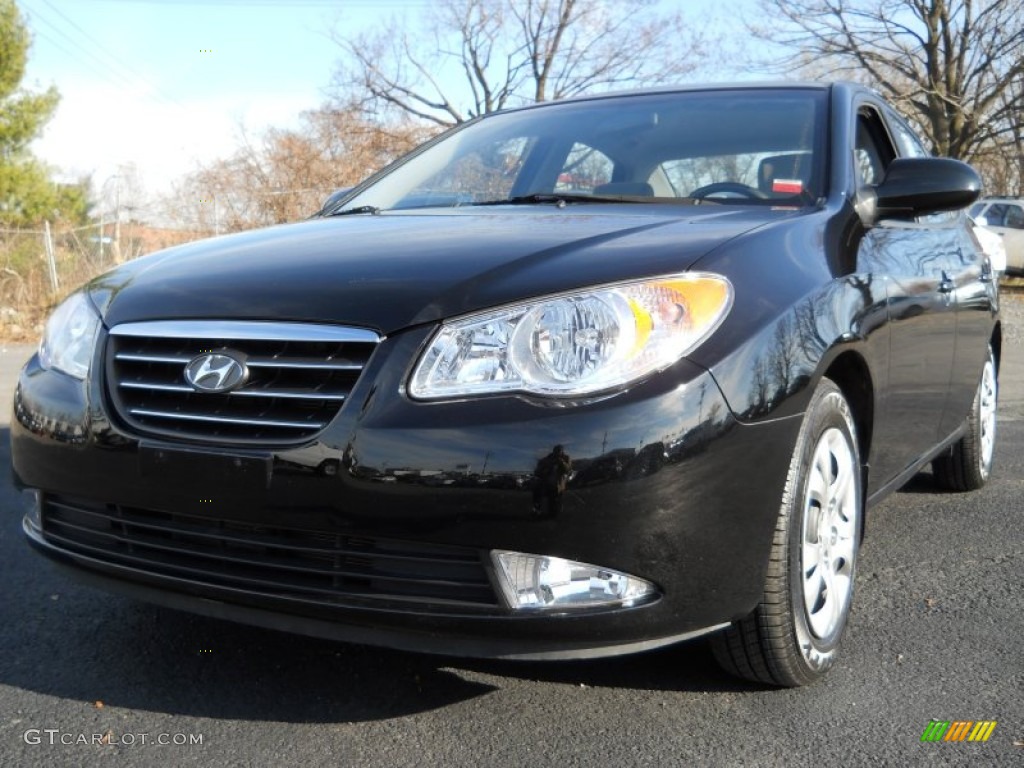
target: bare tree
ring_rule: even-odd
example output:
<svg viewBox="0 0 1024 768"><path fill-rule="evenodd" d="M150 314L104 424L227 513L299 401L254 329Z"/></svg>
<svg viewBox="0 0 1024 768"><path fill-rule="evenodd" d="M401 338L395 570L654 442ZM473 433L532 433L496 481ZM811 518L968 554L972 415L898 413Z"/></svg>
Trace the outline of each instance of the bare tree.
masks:
<svg viewBox="0 0 1024 768"><path fill-rule="evenodd" d="M1024 196L1024 119L1008 120L1008 133L1001 140L988 142L979 149L971 161L981 169L990 188L1010 195ZM1004 106L1024 104L1024 77L1019 77L1009 83L1008 87L1001 96ZM1018 117L1021 107L1016 106Z"/></svg>
<svg viewBox="0 0 1024 768"><path fill-rule="evenodd" d="M257 142L243 134L240 148L232 156L214 161L184 179L169 202L169 215L178 225L197 231L220 233L299 220L317 211L325 198L336 189L356 184L425 139L430 133L407 122L384 125L366 120L355 108L325 108L304 112L299 129L268 129Z"/></svg>
<svg viewBox="0 0 1024 768"><path fill-rule="evenodd" d="M1015 0L762 0L763 18L771 18L771 26L754 24L754 34L789 49L784 62L787 67L868 82L890 98L923 132L936 153L973 162L1002 152L1019 139L1024 119L1024 14Z"/></svg>
<svg viewBox="0 0 1024 768"><path fill-rule="evenodd" d="M563 98L587 92L674 80L695 70L703 58L704 33L685 24L680 13L659 14L655 0L443 0L428 11L428 18L412 32L398 19L374 33L336 38L347 56L334 77L334 85L344 99L355 97L370 111L391 110L447 127L512 104Z"/></svg>

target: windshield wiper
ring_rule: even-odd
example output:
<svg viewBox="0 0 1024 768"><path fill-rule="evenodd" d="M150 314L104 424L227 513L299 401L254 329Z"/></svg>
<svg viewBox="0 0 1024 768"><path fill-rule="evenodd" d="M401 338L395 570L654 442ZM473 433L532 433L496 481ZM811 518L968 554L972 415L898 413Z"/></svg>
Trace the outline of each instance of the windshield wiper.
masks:
<svg viewBox="0 0 1024 768"><path fill-rule="evenodd" d="M375 215L380 213L382 209L378 207L368 205L364 205L334 212L327 215L332 216L337 216L361 214L368 214Z"/></svg>
<svg viewBox="0 0 1024 768"><path fill-rule="evenodd" d="M508 198L469 203L473 206L521 205L540 204L554 204L559 207L563 207L568 203L640 203L651 199L649 198L628 197L618 196L614 197L583 194L559 193L533 193L525 195L513 196Z"/></svg>

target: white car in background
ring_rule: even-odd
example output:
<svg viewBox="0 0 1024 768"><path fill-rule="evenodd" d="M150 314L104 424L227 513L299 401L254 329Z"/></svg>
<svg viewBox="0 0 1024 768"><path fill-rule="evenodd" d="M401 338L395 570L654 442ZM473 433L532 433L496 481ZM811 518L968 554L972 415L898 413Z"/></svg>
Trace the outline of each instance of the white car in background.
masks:
<svg viewBox="0 0 1024 768"><path fill-rule="evenodd" d="M1001 276L1006 271L1007 263L1007 257L1002 236L972 219L971 228L982 250L989 258L992 269L996 274Z"/></svg>
<svg viewBox="0 0 1024 768"><path fill-rule="evenodd" d="M998 263L1001 255L1006 273L1024 273L1024 200L1012 198L987 198L974 204L968 213L975 226L975 231L981 245L992 261L993 269L1000 271ZM1001 242L1003 253L999 254L999 249L995 245L995 237Z"/></svg>

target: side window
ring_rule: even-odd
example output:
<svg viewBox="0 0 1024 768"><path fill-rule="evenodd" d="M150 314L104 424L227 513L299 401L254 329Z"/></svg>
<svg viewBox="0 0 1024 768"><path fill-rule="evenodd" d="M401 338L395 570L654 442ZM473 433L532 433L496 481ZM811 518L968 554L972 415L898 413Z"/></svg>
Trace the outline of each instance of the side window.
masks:
<svg viewBox="0 0 1024 768"><path fill-rule="evenodd" d="M881 161L876 149L869 139L861 140L859 136L855 151L855 161L859 182L863 185L877 185L882 179L884 172Z"/></svg>
<svg viewBox="0 0 1024 768"><path fill-rule="evenodd" d="M1024 229L1024 209L1021 205L1008 204L1005 220L1005 226L1014 229Z"/></svg>
<svg viewBox="0 0 1024 768"><path fill-rule="evenodd" d="M900 156L908 158L930 157L930 153L925 148L923 144L917 136L901 118L890 112L888 116Z"/></svg>
<svg viewBox="0 0 1024 768"><path fill-rule="evenodd" d="M598 150L578 142L572 147L565 160L553 191L562 192L591 193L596 188L611 181L613 169L613 163L608 157Z"/></svg>
<svg viewBox="0 0 1024 768"><path fill-rule="evenodd" d="M985 213L986 222L990 226L1005 226L1005 222L1007 215L1008 205L997 203L990 206Z"/></svg>
<svg viewBox="0 0 1024 768"><path fill-rule="evenodd" d="M878 185L884 177L886 169L896 155L879 114L869 107L863 107L858 113L854 153L854 161L859 180L862 185Z"/></svg>
<svg viewBox="0 0 1024 768"><path fill-rule="evenodd" d="M880 112L869 105L863 105L858 112L854 154L854 159L859 180L862 185L875 186L882 182L889 165L897 156L895 146ZM911 219L919 223L934 224L950 223L958 215L954 212L941 212ZM905 151L901 146L901 151L919 152L922 154L909 156L927 156L919 141L911 142ZM909 142L914 135L904 127L905 139ZM893 126L899 125L901 121L893 119ZM897 141L899 141L899 131L897 131Z"/></svg>

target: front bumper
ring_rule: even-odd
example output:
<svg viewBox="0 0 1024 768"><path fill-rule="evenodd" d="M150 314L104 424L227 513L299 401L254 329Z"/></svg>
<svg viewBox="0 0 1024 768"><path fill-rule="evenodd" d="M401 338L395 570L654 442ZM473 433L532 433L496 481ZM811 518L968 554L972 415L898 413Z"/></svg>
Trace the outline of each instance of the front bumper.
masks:
<svg viewBox="0 0 1024 768"><path fill-rule="evenodd" d="M133 435L113 417L101 380L83 384L29 362L19 380L12 423L12 461L19 485L39 491L41 524L26 516L24 529L34 547L89 582L170 606L305 634L428 652L504 658L553 658L599 656L652 648L709 631L750 612L761 596L772 533L799 421L798 417L745 426L734 419L711 375L686 361L617 397L558 409L512 397L429 404L412 403L400 393L406 365L424 339L425 331L397 335L383 342L339 416L315 440L302 446L267 449L197 445ZM661 593L656 600L631 608L514 612L501 600L490 561L491 550L521 551L597 564L652 581ZM573 476L555 504L537 497L533 472L554 445L562 445L573 460Z"/></svg>

